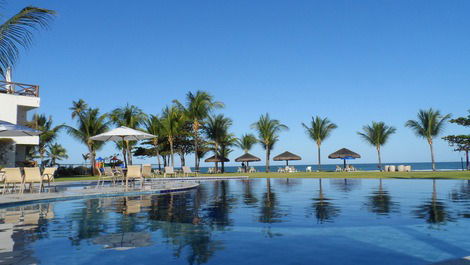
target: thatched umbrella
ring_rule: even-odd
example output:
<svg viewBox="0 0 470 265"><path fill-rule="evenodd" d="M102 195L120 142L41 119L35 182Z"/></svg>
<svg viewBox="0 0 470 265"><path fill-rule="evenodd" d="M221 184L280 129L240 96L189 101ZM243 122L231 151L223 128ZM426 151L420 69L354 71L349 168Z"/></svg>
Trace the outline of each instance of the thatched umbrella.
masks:
<svg viewBox="0 0 470 265"><path fill-rule="evenodd" d="M301 157L287 151L283 153L278 155L273 158L274 161L286 161L286 166L288 166L288 161L293 160L301 160Z"/></svg>
<svg viewBox="0 0 470 265"><path fill-rule="evenodd" d="M245 153L245 154L235 159L236 162L246 162L246 166L244 167L245 173L249 165L249 162L252 162L261 161L261 159L248 153Z"/></svg>
<svg viewBox="0 0 470 265"><path fill-rule="evenodd" d="M216 172L218 169L218 163L221 162L227 162L231 161L227 158L223 157L220 157L215 155L210 157L206 159L205 158L205 162L214 162L215 164Z"/></svg>
<svg viewBox="0 0 470 265"><path fill-rule="evenodd" d="M351 159L361 158L362 157L358 154L346 148L343 148L329 155L328 158L333 159L343 159L344 163L344 170L346 167L346 160Z"/></svg>
<svg viewBox="0 0 470 265"><path fill-rule="evenodd" d="M205 162L227 162L231 161L227 158L217 156L213 155L215 156L212 156L206 159Z"/></svg>

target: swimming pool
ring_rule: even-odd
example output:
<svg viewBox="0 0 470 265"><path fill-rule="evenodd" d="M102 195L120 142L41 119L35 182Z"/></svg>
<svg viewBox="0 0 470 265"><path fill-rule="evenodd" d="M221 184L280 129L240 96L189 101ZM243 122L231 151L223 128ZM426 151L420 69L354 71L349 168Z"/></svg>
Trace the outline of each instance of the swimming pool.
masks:
<svg viewBox="0 0 470 265"><path fill-rule="evenodd" d="M470 255L470 183L464 180L443 180L351 179L256 179L248 180L206 181L193 191L171 194L89 199L26 205L0 209L0 264L9 264L210 264L427 264Z"/></svg>

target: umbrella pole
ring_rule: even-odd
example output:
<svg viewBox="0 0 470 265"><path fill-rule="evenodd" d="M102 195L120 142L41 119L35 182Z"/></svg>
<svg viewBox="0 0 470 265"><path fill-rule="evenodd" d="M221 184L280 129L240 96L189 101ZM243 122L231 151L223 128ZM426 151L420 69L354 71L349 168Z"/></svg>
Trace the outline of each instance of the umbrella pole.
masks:
<svg viewBox="0 0 470 265"><path fill-rule="evenodd" d="M344 170L346 169L346 159L343 159L344 163L343 171Z"/></svg>
<svg viewBox="0 0 470 265"><path fill-rule="evenodd" d="M247 173L249 167L249 163L248 160L245 166L245 173Z"/></svg>
<svg viewBox="0 0 470 265"><path fill-rule="evenodd" d="M289 160L286 160L286 166L290 165L288 163Z"/></svg>

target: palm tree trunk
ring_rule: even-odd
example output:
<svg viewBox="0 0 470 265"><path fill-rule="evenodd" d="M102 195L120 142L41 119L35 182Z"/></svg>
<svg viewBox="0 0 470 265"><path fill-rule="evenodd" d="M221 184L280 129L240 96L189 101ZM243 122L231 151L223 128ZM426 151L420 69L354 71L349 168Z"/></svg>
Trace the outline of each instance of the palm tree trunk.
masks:
<svg viewBox="0 0 470 265"><path fill-rule="evenodd" d="M467 171L470 170L469 157L469 150L464 151L466 152L466 169Z"/></svg>
<svg viewBox="0 0 470 265"><path fill-rule="evenodd" d="M127 153L125 148L122 149L123 161L124 162L126 169L127 167L127 158L126 153Z"/></svg>
<svg viewBox="0 0 470 265"><path fill-rule="evenodd" d="M270 156L270 150L268 149L266 149L266 170L265 168L266 173L269 173L270 171L270 160L269 162Z"/></svg>
<svg viewBox="0 0 470 265"><path fill-rule="evenodd" d="M128 165L132 165L132 153L131 153L129 141L126 140L126 147L127 153Z"/></svg>
<svg viewBox="0 0 470 265"><path fill-rule="evenodd" d="M182 152L178 155L180 155L180 158L181 166L185 166L185 160L184 153Z"/></svg>
<svg viewBox="0 0 470 265"><path fill-rule="evenodd" d="M434 152L432 139L428 140L428 141L430 148L431 155L432 165L432 170L435 171L436 171L435 163Z"/></svg>
<svg viewBox="0 0 470 265"><path fill-rule="evenodd" d="M173 141L170 137L169 140L170 148L171 162L171 166L174 167L174 154L173 145Z"/></svg>
<svg viewBox="0 0 470 265"><path fill-rule="evenodd" d="M378 166L381 173L382 171L382 165L381 158L380 147L377 147L378 161Z"/></svg>
<svg viewBox="0 0 470 265"><path fill-rule="evenodd" d="M194 137L194 145L195 161L195 169L198 170L199 168L198 151L198 133L196 129L194 133L195 134Z"/></svg>
<svg viewBox="0 0 470 265"><path fill-rule="evenodd" d="M88 146L88 149L90 154L91 170L91 175L94 176L95 174L95 165L96 161L95 158L95 154L91 146Z"/></svg>
<svg viewBox="0 0 470 265"><path fill-rule="evenodd" d="M321 155L320 144L317 144L318 156L318 171L321 171Z"/></svg>

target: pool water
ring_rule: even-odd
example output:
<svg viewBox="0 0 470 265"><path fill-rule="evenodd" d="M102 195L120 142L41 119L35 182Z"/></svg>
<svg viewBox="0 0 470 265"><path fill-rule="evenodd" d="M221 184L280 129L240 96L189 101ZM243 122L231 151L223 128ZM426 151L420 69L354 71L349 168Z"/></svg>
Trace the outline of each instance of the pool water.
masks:
<svg viewBox="0 0 470 265"><path fill-rule="evenodd" d="M470 255L470 181L457 180L339 179L256 179L202 182L200 187L189 192L170 194L78 200L26 205L0 209L0 264L240 264L429 264Z"/></svg>

